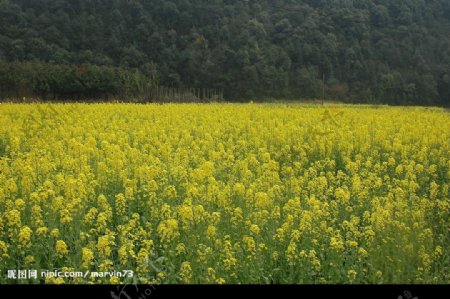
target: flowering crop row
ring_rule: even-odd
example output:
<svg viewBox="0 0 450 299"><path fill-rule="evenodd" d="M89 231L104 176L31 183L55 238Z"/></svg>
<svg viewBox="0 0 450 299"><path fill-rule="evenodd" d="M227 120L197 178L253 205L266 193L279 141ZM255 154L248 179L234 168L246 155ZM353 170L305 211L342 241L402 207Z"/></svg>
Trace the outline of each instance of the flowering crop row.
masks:
<svg viewBox="0 0 450 299"><path fill-rule="evenodd" d="M138 281L144 283L444 283L450 282L449 229L450 127L450 115L442 109L339 106L331 109L296 105L213 104L207 105L182 104L154 105L98 104L34 104L26 105L0 104L0 282L9 282L4 276L8 269L27 269L71 271L110 271L133 270ZM46 283L129 283L131 278L59 277L46 279Z"/></svg>

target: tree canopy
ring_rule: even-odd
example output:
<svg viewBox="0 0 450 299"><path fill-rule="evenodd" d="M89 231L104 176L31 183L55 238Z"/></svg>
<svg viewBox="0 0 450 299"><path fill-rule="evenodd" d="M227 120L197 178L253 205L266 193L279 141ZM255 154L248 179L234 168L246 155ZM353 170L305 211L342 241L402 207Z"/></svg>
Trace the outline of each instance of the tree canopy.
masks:
<svg viewBox="0 0 450 299"><path fill-rule="evenodd" d="M48 68L51 72L62 69L64 65L89 65L89 75L103 83L108 81L115 68L159 80L160 85L178 87L199 87L222 88L228 100L259 98L319 98L324 88L327 98L370 103L450 105L450 0L406 0L400 1L378 0L178 0L13 0L0 0L0 60L4 62L0 74L2 89L8 89L2 75L10 64L31 61L43 67L47 64L61 66ZM67 81L74 72L72 67L70 72L62 77ZM17 78L13 78L14 84L21 84Z"/></svg>

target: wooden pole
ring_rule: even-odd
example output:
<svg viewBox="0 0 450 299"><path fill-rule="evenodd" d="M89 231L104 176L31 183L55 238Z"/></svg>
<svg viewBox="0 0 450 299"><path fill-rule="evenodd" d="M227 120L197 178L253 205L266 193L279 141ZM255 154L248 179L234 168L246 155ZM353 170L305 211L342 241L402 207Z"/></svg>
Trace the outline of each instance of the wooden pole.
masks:
<svg viewBox="0 0 450 299"><path fill-rule="evenodd" d="M323 81L322 90L322 107L324 104L325 88L325 75L323 72L323 78L322 83Z"/></svg>

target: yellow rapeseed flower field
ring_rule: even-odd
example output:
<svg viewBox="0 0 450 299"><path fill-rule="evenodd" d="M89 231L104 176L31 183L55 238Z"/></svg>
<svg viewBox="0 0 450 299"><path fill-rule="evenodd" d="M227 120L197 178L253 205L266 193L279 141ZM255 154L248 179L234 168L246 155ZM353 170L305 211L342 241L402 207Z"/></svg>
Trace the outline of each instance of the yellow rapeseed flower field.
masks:
<svg viewBox="0 0 450 299"><path fill-rule="evenodd" d="M443 109L370 106L321 106L285 104L173 104L159 105L105 104L0 104L0 282L10 282L5 273L11 269L90 271L134 270L134 278L100 277L47 278L46 283L255 283L450 283L449 222L450 114ZM25 283L39 283L38 279L29 278Z"/></svg>

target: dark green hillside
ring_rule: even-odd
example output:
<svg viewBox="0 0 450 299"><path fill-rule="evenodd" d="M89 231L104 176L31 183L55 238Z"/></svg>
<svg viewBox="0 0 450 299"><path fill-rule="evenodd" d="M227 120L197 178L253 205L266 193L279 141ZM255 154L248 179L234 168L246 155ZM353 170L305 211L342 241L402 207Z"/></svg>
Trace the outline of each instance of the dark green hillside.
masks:
<svg viewBox="0 0 450 299"><path fill-rule="evenodd" d="M70 76L57 74L68 65L71 73L81 65L91 72L93 83L74 84L63 96L99 97L124 94L122 88L129 89L144 76L151 78L152 83L164 86L222 88L228 100L256 98L320 98L324 86L327 98L363 102L401 104L425 104L448 105L450 100L450 1L446 0L278 0L271 1L219 0L76 0L0 0L0 89L0 97L33 93L39 97L47 94L60 95L52 86L61 86ZM34 61L31 67L20 62Z"/></svg>

